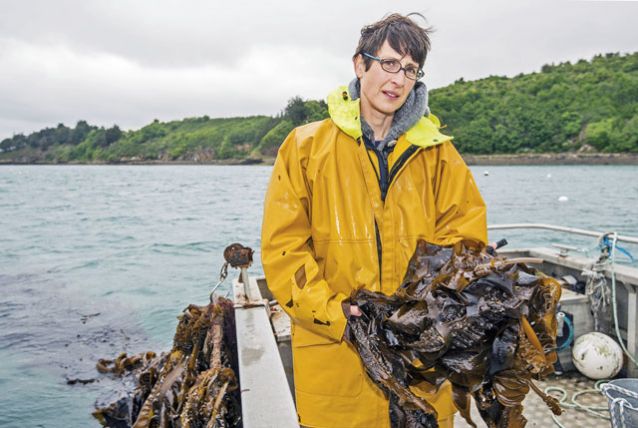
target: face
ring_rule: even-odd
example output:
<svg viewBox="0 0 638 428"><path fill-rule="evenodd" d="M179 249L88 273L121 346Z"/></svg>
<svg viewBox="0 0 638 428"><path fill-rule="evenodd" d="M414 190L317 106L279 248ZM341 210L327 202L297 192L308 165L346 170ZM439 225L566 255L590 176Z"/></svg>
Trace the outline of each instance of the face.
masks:
<svg viewBox="0 0 638 428"><path fill-rule="evenodd" d="M365 64L362 55L358 55L354 60L355 72L360 81L361 89L360 99L362 115L369 114L391 116L403 105L416 82L407 78L402 70L397 73L385 72L378 61L372 60L370 68L365 71ZM403 67L410 65L418 67L418 63L409 55L403 56L393 49L386 40L379 51L371 54L383 59L399 59Z"/></svg>

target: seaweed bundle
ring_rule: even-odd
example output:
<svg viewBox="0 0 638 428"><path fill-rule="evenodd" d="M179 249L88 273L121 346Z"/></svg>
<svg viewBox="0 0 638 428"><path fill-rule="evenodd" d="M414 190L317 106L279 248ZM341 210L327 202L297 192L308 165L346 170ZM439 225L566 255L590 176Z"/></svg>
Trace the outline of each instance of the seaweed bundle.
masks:
<svg viewBox="0 0 638 428"><path fill-rule="evenodd" d="M390 419L393 427L437 427L436 410L417 394L414 387L434 391L447 379L452 385L454 403L468 423L476 427L470 416L471 395L475 399L478 411L488 427L525 427L522 402L531 387L557 415L561 410L556 400L540 391L532 381L552 373L555 360L556 306L560 296L560 285L554 280L514 259L508 260L487 254L481 244L469 241L461 242L452 247L442 247L419 241L400 288L391 296L365 290L356 291L351 298L351 304L358 305L363 315L349 319L347 337L358 352L369 376L384 391L390 402Z"/></svg>
<svg viewBox="0 0 638 428"><path fill-rule="evenodd" d="M144 428L149 427L186 428L193 427L220 428L237 426L241 415L236 371L235 336L233 303L219 297L216 303L204 306L189 305L180 316L171 351L158 356L151 352L130 356L122 354L114 360L100 360L97 365L99 371L133 380L133 391L127 391L115 401L104 406L99 406L93 414L103 426L118 428Z"/></svg>

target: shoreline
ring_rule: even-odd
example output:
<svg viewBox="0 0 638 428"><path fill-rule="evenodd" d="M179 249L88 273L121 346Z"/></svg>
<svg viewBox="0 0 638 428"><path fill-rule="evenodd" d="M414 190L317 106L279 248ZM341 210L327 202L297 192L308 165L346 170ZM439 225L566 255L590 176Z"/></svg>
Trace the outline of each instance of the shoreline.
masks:
<svg viewBox="0 0 638 428"><path fill-rule="evenodd" d="M638 165L638 154L634 153L575 153L567 152L565 153L525 154L466 155L462 155L466 163L471 166L493 165L498 166L537 165Z"/></svg>
<svg viewBox="0 0 638 428"><path fill-rule="evenodd" d="M511 154L474 155L470 154L461 155L469 166L507 166L530 165L638 165L638 153L568 153ZM223 165L227 166L252 165L269 166L274 164L275 158L268 157L266 158L254 158L196 161L189 160L167 161L161 161L124 160L117 162L69 162L65 163L49 162L36 162L8 160L0 160L0 166L7 165L110 165L114 166L123 165Z"/></svg>

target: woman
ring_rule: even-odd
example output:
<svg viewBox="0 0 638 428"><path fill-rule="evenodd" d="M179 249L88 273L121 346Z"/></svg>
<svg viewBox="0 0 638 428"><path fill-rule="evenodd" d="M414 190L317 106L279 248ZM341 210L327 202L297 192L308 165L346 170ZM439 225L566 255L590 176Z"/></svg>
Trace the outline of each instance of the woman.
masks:
<svg viewBox="0 0 638 428"><path fill-rule="evenodd" d="M428 111L426 86L419 81L430 44L427 30L418 25L408 16L394 14L363 28L353 60L356 77L348 87L340 87L328 96L330 119L298 127L292 131L280 148L266 197L262 233L262 262L270 289L291 318L296 402L301 425L311 427L389 427L390 421L388 401L381 390L367 377L357 354L344 338L348 317L360 315L359 309L347 303L351 293L360 287L392 295L400 284L419 238L440 245L450 245L464 238L486 242L486 210L471 173L452 144L452 138L439 132L439 120ZM437 409L439 426L452 427L454 409L449 385L445 384L437 391L431 384L414 386Z"/></svg>

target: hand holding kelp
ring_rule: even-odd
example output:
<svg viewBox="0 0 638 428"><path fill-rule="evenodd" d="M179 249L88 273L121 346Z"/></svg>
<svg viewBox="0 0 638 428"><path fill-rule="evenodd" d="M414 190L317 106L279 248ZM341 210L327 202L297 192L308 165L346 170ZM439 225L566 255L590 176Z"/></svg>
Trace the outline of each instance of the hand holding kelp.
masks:
<svg viewBox="0 0 638 428"><path fill-rule="evenodd" d="M370 377L389 397L391 422L393 427L437 427L436 412L433 407L414 393L414 386L425 383L437 388L446 380L451 381L455 404L469 424L475 426L470 417L470 396L474 396L480 415L489 427L522 427L526 424L521 403L531 387L541 396L555 414L560 414L560 408L555 399L544 394L534 384L531 378L541 378L552 372L555 360L556 306L560 297L560 286L556 281L525 265L521 259L508 260L487 254L481 244L468 241L461 242L452 247L442 247L419 241L400 288L391 296L360 289L352 296L351 303L359 306L363 316L350 318L348 338L358 352Z"/></svg>

